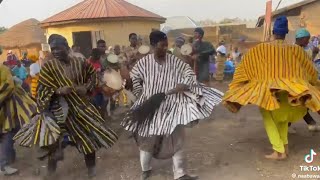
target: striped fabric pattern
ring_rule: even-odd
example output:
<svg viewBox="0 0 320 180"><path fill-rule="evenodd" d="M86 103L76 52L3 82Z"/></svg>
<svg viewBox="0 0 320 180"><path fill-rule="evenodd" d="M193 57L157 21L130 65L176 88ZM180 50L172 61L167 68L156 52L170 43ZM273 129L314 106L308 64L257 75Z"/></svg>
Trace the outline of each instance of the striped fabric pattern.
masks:
<svg viewBox="0 0 320 180"><path fill-rule="evenodd" d="M139 135L145 137L156 135L168 135L172 133L178 125L186 125L193 121L206 118L210 116L214 107L222 101L223 93L215 89L202 86L197 83L195 74L189 65L180 60L173 55L167 53L166 62L162 65L158 64L154 58L154 54L150 54L141 59L133 68L130 75L133 82L133 94L138 98L132 107L133 109L137 107L152 96L158 93L164 93L176 87L177 84L183 84L190 85L190 92L171 95L166 97L166 100L162 103L152 119L150 128L141 128L149 130L139 130ZM134 131L135 127L125 126L126 129L130 131Z"/></svg>
<svg viewBox="0 0 320 180"><path fill-rule="evenodd" d="M36 98L37 92L37 88L39 79L39 75L40 74L36 75L33 77L31 77L31 94L33 98Z"/></svg>
<svg viewBox="0 0 320 180"><path fill-rule="evenodd" d="M266 110L274 110L279 108L279 104L275 95L278 91L285 91L289 93L289 100L291 105L296 106L305 106L314 111L320 111L320 98L319 83L316 69L315 69L309 56L302 48L296 45L290 45L282 41L275 41L270 43L263 43L249 50L236 70L233 81L229 86L229 88L224 97L224 104L231 112L237 112L243 105L252 104L256 105Z"/></svg>
<svg viewBox="0 0 320 180"><path fill-rule="evenodd" d="M8 132L17 127L19 127L29 122L30 118L36 111L36 104L22 88L21 85L15 84L12 76L10 70L6 67L0 64L0 134Z"/></svg>
<svg viewBox="0 0 320 180"><path fill-rule="evenodd" d="M36 119L32 121L33 125L24 126L20 131L25 133L18 133L16 137L22 146L31 146L38 143L41 147L50 145L56 142L57 138L57 134L67 134L71 140L76 144L79 151L85 154L89 154L97 150L102 147L109 148L117 141L117 135L112 130L103 126L104 119L101 116L97 109L85 98L78 96L74 90L69 95L63 96L66 102L68 110L66 119L63 118L65 108L63 108L59 97L54 93L58 88L66 86L73 87L77 85L86 85L89 89L93 89L98 81L97 80L97 76L93 67L85 62L69 57L72 69L72 75L77 82L73 82L64 75L62 64L57 60L48 61L42 68L40 74L38 92L37 98L38 108L42 115L34 117ZM46 114L51 115L53 120L46 116ZM34 129L28 131L31 127Z"/></svg>

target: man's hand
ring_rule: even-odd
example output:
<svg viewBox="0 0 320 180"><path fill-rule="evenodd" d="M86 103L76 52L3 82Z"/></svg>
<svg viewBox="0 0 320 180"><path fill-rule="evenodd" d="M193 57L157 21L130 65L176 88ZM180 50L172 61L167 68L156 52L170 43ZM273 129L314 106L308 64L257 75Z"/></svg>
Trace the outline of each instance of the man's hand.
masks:
<svg viewBox="0 0 320 180"><path fill-rule="evenodd" d="M84 86L77 86L76 88L75 86L76 93L81 96L85 96L87 93L87 88Z"/></svg>
<svg viewBox="0 0 320 180"><path fill-rule="evenodd" d="M64 86L66 87L62 87L57 90L56 93L60 95L67 95L71 93L73 88L68 86Z"/></svg>
<svg viewBox="0 0 320 180"><path fill-rule="evenodd" d="M184 84L178 84L175 89L177 92L184 92L189 90L189 86Z"/></svg>

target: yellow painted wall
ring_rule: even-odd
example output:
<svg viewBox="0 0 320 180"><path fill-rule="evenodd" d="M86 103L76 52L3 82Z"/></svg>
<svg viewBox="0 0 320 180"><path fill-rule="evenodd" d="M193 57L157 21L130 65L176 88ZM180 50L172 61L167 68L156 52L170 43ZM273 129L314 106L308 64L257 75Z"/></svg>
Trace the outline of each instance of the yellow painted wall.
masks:
<svg viewBox="0 0 320 180"><path fill-rule="evenodd" d="M106 21L87 23L89 22L63 25L55 26L47 28L47 38L52 34L59 34L63 36L67 39L70 46L73 45L73 39L72 34L73 32L90 31L104 31L104 37L106 41L108 46L112 46L116 44L128 46L129 44L129 37L128 39L129 34L133 32L143 36L148 37L150 33L153 28L158 29L160 28L160 22L152 21L130 20L132 21Z"/></svg>

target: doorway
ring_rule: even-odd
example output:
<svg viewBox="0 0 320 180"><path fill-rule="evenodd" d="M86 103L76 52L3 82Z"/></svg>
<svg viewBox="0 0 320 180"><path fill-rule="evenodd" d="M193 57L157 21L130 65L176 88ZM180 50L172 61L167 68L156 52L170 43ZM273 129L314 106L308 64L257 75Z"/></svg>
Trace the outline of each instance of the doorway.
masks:
<svg viewBox="0 0 320 180"><path fill-rule="evenodd" d="M80 50L83 55L88 58L89 58L91 53L92 47L92 43L91 32L89 31L84 31L82 32L73 32L73 41L74 45L76 45L80 47Z"/></svg>

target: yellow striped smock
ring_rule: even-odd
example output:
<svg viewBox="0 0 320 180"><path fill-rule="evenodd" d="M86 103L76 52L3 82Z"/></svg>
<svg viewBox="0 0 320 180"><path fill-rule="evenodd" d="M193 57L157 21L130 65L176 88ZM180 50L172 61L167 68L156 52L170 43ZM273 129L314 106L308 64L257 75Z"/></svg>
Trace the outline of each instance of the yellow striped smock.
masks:
<svg viewBox="0 0 320 180"><path fill-rule="evenodd" d="M38 74L33 77L31 77L31 94L33 98L36 98L37 93L37 89L39 78L40 75Z"/></svg>
<svg viewBox="0 0 320 180"><path fill-rule="evenodd" d="M61 62L55 59L48 61L42 68L40 72L37 97L38 108L41 114L33 118L32 122L21 129L15 137L22 146L31 146L38 143L40 147L45 147L51 145L57 141L62 134L67 134L69 139L76 145L79 151L85 154L89 154L103 147L109 148L117 141L117 135L111 130L103 125L104 120L96 108L89 102L87 97L81 97L74 91L68 95L62 96L55 95L55 92L58 88L67 86L72 87L80 85L85 85L92 90L97 84L97 75L93 67L89 64L74 58L75 57L69 57L72 72L71 73L76 82L72 82L69 78L64 75ZM68 107L67 113L63 113L66 108L63 108L61 97L63 97ZM67 114L66 119L62 118Z"/></svg>
<svg viewBox="0 0 320 180"><path fill-rule="evenodd" d="M276 92L285 91L289 93L289 103L294 106L305 106L313 111L320 111L320 95L318 78L317 73L309 56L302 48L297 45L290 45L281 40L277 40L269 43L263 43L249 50L244 56L242 61L236 70L233 80L229 86L229 90L225 94L223 102L228 109L233 112L237 112L243 105L252 104L256 105L266 110L275 110L279 108L279 103L275 94Z"/></svg>
<svg viewBox="0 0 320 180"><path fill-rule="evenodd" d="M29 122L29 120L34 113L36 113L36 104L23 89L21 85L15 84L10 70L9 68L3 65L0 65L0 134L5 133L21 126L24 124Z"/></svg>

